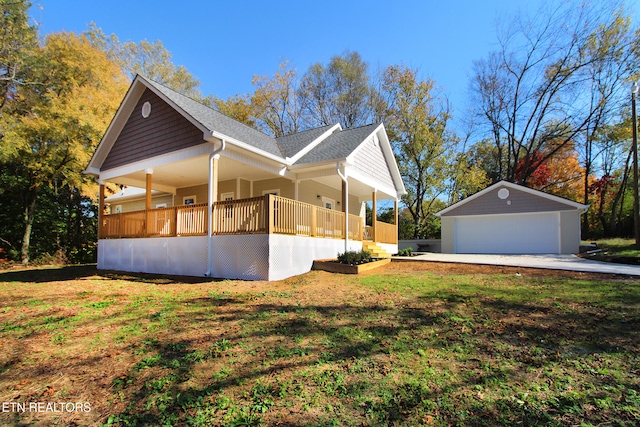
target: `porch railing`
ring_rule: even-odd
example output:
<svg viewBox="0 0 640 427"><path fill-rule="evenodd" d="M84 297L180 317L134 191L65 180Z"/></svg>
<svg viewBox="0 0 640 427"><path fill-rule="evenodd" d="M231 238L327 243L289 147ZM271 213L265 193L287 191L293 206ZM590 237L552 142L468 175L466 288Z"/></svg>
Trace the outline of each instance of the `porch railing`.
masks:
<svg viewBox="0 0 640 427"><path fill-rule="evenodd" d="M343 239L345 226L344 213L273 195L266 195L261 197L215 202L212 208L212 235L271 233ZM106 215L102 216L99 238L119 238L191 236L207 235L207 204L197 204ZM349 239L361 241L365 238L365 227L361 217L349 213ZM378 234L389 243L397 243L397 233L394 225L377 222L377 226L381 226Z"/></svg>

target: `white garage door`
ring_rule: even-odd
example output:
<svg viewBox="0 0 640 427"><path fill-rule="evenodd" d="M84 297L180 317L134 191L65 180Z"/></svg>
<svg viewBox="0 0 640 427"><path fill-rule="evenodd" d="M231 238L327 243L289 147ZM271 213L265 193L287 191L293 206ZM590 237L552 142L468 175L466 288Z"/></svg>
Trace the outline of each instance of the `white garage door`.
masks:
<svg viewBox="0 0 640 427"><path fill-rule="evenodd" d="M560 217L558 213L530 214L457 217L455 221L455 253L516 254L528 254L559 253L560 249L559 241L560 231L559 227Z"/></svg>

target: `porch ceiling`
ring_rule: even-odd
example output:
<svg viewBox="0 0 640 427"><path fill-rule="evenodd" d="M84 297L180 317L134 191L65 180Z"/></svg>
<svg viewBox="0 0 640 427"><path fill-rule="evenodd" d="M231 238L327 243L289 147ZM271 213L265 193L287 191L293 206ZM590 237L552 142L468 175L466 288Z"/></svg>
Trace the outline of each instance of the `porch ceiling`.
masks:
<svg viewBox="0 0 640 427"><path fill-rule="evenodd" d="M153 172L152 185L154 189L166 190L166 187L181 188L205 184L208 182L208 155L203 155L185 160L154 167ZM273 178L273 174L260 168L243 163L233 159L222 157L218 164L218 181L235 179L239 176L245 179L254 180ZM144 187L146 176L145 170L140 170L125 175L121 177L112 179L115 183Z"/></svg>
<svg viewBox="0 0 640 427"><path fill-rule="evenodd" d="M208 180L208 155L203 155L184 160L153 167L152 189L161 191L170 192L176 189L206 184ZM272 172L223 156L218 163L218 181L232 180L238 177L252 181L256 181L279 177ZM142 169L108 180L115 183L144 188L146 180L146 171ZM370 200L373 188L368 185L349 177L349 193L363 200ZM341 189L342 181L335 171L335 167L330 167L325 170L328 175L312 178L312 180L336 189ZM378 199L382 200L393 198L378 191Z"/></svg>
<svg viewBox="0 0 640 427"><path fill-rule="evenodd" d="M372 196L373 188L370 186L352 178L349 178L349 194L359 197L362 200L371 200ZM337 175L314 178L313 180L331 187L340 189L342 184L341 178ZM378 191L377 195L377 199L381 200L392 199L394 198Z"/></svg>

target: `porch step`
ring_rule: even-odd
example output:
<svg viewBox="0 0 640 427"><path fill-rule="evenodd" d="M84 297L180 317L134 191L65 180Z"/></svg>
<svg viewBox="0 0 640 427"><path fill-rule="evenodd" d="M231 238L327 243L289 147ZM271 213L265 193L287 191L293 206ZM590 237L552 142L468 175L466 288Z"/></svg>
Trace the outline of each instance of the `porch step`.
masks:
<svg viewBox="0 0 640 427"><path fill-rule="evenodd" d="M368 241L363 241L363 250L370 252L373 258L391 258L391 254L381 247L374 242Z"/></svg>

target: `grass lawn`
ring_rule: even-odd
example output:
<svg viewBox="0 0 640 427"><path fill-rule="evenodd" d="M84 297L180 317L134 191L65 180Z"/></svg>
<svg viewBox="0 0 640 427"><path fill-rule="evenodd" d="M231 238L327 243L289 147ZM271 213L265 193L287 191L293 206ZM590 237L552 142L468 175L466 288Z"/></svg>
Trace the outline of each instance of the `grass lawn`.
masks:
<svg viewBox="0 0 640 427"><path fill-rule="evenodd" d="M592 243L597 243L597 248L603 251L588 255L590 254L583 254L583 257L601 261L640 265L640 249L635 246L635 239L612 238L597 240Z"/></svg>
<svg viewBox="0 0 640 427"><path fill-rule="evenodd" d="M249 426L506 425L636 425L640 415L640 280L630 278L509 268L411 262L396 262L356 277L317 271L280 282L207 281L144 275L104 274L88 266L0 272L0 425L112 425Z"/></svg>

